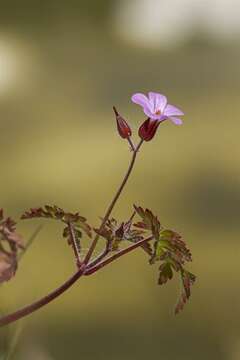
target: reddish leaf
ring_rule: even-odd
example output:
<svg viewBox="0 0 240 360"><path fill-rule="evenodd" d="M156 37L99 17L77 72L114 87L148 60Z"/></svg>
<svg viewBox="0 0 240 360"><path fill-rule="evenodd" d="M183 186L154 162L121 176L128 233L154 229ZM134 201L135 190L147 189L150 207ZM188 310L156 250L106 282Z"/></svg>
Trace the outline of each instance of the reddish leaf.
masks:
<svg viewBox="0 0 240 360"><path fill-rule="evenodd" d="M145 210L141 207L134 205L134 208L136 212L142 219L143 220L133 225L139 228L144 229L151 231L155 239L159 239L159 235L161 227L160 223L157 217L153 215L153 214L149 209L145 209Z"/></svg>
<svg viewBox="0 0 240 360"><path fill-rule="evenodd" d="M56 206L45 205L44 207L34 208L32 208L24 213L21 218L23 219L40 218L49 218L62 221L63 222L67 224L72 223L73 223L75 227L79 227L80 228L90 237L92 236L91 229L91 228L87 223L85 218L79 215L79 213L72 213L66 212L62 209Z"/></svg>
<svg viewBox="0 0 240 360"><path fill-rule="evenodd" d="M175 314L178 314L182 309L183 311L184 306L189 298L190 298L191 292L191 287L194 283L196 279L195 275L194 275L186 270L185 269L181 269L182 288L182 293L181 291L180 297L175 307Z"/></svg>
<svg viewBox="0 0 240 360"><path fill-rule="evenodd" d="M10 218L4 219L3 212L1 209L0 214L0 283L6 281L10 280L15 274L17 267L17 262L18 250L24 248L23 243L22 237L16 232L16 223Z"/></svg>

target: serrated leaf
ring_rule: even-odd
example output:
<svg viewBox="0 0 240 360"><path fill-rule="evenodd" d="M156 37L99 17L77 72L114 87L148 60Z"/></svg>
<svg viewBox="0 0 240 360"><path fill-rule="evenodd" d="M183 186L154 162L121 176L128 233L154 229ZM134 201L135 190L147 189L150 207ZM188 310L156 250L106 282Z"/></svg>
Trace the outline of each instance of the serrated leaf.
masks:
<svg viewBox="0 0 240 360"><path fill-rule="evenodd" d="M153 264L160 261L158 283L161 285L172 279L175 271L181 274L183 291L181 293L180 297L176 306L175 311L177 313L181 310L190 296L190 289L195 280L195 276L183 268L183 264L192 260L191 253L180 235L176 232L172 230L162 228L158 219L149 209L144 209L135 205L134 204L134 209L141 219L141 220L133 225L143 232L142 236L146 230L151 232L153 236L153 240L148 242L148 252L150 256L149 264ZM153 243L153 249L152 246L152 241Z"/></svg>
<svg viewBox="0 0 240 360"><path fill-rule="evenodd" d="M184 306L191 295L191 287L194 283L196 279L195 275L186 270L182 268L181 271L182 291L180 295L179 299L175 307L175 314L177 314L181 311L183 310Z"/></svg>
<svg viewBox="0 0 240 360"><path fill-rule="evenodd" d="M173 254L173 257L177 258L175 259L183 265L185 261L192 261L191 251L187 248L185 243L182 239L180 235L174 231L167 229L165 229L160 232L160 239L163 243L164 244L165 242L165 248L169 250Z"/></svg>
<svg viewBox="0 0 240 360"><path fill-rule="evenodd" d="M161 264L159 268L159 275L158 284L160 285L164 284L169 280L171 280L173 276L173 273L170 262L169 264L168 262Z"/></svg>
<svg viewBox="0 0 240 360"><path fill-rule="evenodd" d="M87 223L85 218L79 215L79 213L74 213L66 212L62 209L59 207L55 205L52 206L48 205L43 206L45 207L33 208L32 208L24 213L21 218L23 219L40 218L51 218L55 220L59 220L67 224L72 223L75 227L79 227L80 228L90 237L92 236L91 229L91 228Z"/></svg>
<svg viewBox="0 0 240 360"><path fill-rule="evenodd" d="M141 207L134 205L134 208L137 214L141 217L142 221L136 223L133 225L139 228L144 229L151 231L155 239L159 239L159 234L161 227L160 223L158 219L149 209L145 209L145 210Z"/></svg>

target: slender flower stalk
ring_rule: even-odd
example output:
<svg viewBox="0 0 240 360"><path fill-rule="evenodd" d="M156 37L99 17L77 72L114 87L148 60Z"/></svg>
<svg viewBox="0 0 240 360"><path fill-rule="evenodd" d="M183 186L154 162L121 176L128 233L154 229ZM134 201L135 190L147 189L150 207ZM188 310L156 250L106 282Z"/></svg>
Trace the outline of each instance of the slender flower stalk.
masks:
<svg viewBox="0 0 240 360"><path fill-rule="evenodd" d="M99 230L100 234L103 229L106 222L111 214L112 211L115 205L125 186L134 166L136 159L137 154L143 142L141 139L139 143L133 152L131 161L130 162L128 169L125 175L121 184L113 198L112 201L107 209L106 213L104 217L100 226ZM84 262L86 265L89 261L96 247L99 237L97 233L84 260Z"/></svg>

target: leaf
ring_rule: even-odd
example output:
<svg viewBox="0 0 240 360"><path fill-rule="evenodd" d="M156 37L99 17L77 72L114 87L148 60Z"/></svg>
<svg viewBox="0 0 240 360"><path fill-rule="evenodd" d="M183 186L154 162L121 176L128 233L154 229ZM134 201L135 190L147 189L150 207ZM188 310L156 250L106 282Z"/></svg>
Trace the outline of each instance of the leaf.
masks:
<svg viewBox="0 0 240 360"><path fill-rule="evenodd" d="M0 283L10 280L15 274L17 269L18 262L18 258L17 258L19 250L24 248L23 243L22 237L16 232L16 225L15 221L10 218L4 218L3 212L1 209L0 214L0 272Z"/></svg>
<svg viewBox="0 0 240 360"><path fill-rule="evenodd" d="M15 275L17 268L17 259L15 254L13 253L6 253L0 252L0 283L7 281L8 281Z"/></svg>
<svg viewBox="0 0 240 360"><path fill-rule="evenodd" d="M86 219L77 213L74 213L66 212L62 209L56 206L45 205L44 207L34 208L30 208L30 210L25 212L21 217L21 219L43 218L48 218L56 220L59 220L66 224L72 223L75 227L79 227L81 229L90 237L92 236L91 229L91 227L87 224Z"/></svg>
<svg viewBox="0 0 240 360"><path fill-rule="evenodd" d="M170 251L173 251L179 257L179 261L182 262L188 261L192 261L191 251L187 248L186 244L182 239L181 235L174 231L167 229L160 231L160 239Z"/></svg>
<svg viewBox="0 0 240 360"><path fill-rule="evenodd" d="M181 272L182 287L182 291L180 295L179 299L175 307L175 314L177 314L181 311L183 310L184 306L191 295L191 287L194 283L196 279L195 275L191 273L184 269L182 269Z"/></svg>
<svg viewBox="0 0 240 360"><path fill-rule="evenodd" d="M142 219L142 221L134 224L134 226L143 229L150 230L152 233L155 239L159 239L159 235L161 227L160 223L157 217L153 215L153 214L149 209L145 209L145 210L141 207L134 205L134 208L136 212Z"/></svg>
<svg viewBox="0 0 240 360"><path fill-rule="evenodd" d="M157 216L154 215L149 209L145 209L134 205L134 209L141 219L141 221L134 224L138 229L142 229L144 235L144 231L150 231L153 236L153 240L148 242L148 253L150 256L149 264L153 264L160 261L159 270L158 284L163 285L173 278L174 272L180 273L182 285L182 291L180 297L176 306L175 311L177 314L184 306L184 305L189 298L191 293L191 287L195 281L195 276L184 268L184 263L192 261L192 256L190 251L187 247L185 242L182 238L180 234L172 230L163 228L160 223Z"/></svg>
<svg viewBox="0 0 240 360"><path fill-rule="evenodd" d="M160 285L164 284L169 280L171 280L173 276L173 272L170 263L166 262L166 263L161 264L159 268L159 275L158 284Z"/></svg>

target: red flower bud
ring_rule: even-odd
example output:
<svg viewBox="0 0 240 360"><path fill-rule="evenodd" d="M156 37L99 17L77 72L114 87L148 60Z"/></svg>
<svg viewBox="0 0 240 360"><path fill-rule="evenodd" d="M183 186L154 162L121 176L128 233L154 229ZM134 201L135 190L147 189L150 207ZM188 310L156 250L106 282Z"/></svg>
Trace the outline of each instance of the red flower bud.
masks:
<svg viewBox="0 0 240 360"><path fill-rule="evenodd" d="M140 127L138 133L141 139L146 141L150 141L153 138L160 123L160 121L148 118L148 119L144 121L142 125Z"/></svg>
<svg viewBox="0 0 240 360"><path fill-rule="evenodd" d="M126 121L117 111L115 107L113 107L114 112L116 116L117 127L119 135L123 138L127 138L131 136L132 134L131 128L130 127Z"/></svg>

